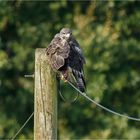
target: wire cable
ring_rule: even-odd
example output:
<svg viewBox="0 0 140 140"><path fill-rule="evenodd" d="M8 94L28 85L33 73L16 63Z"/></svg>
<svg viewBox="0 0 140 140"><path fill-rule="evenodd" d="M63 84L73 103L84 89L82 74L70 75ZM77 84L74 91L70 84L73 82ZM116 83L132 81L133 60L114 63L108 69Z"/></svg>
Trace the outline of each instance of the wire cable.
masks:
<svg viewBox="0 0 140 140"><path fill-rule="evenodd" d="M14 140L16 137L21 131L29 121L32 117L34 115L34 111L25 122L17 132L12 138L11 140Z"/></svg>
<svg viewBox="0 0 140 140"><path fill-rule="evenodd" d="M92 99L88 96L87 95L87 94L83 93L85 92L82 92L71 83L72 82L67 81L68 84L70 85L76 90L83 96L88 100L93 103L100 107L101 108L115 115L126 118L132 120L136 121L140 121L140 118L137 118L122 114L112 110L98 103Z"/></svg>
<svg viewBox="0 0 140 140"><path fill-rule="evenodd" d="M71 100L66 99L66 96L65 98L61 91L61 88L60 81L57 76L58 84L58 92L60 96L63 101L69 103L73 103L77 100L79 96L79 92L76 92L76 96Z"/></svg>
<svg viewBox="0 0 140 140"><path fill-rule="evenodd" d="M133 117L119 113L108 108L98 103L92 99L88 96L87 95L86 93L82 92L71 83L72 82L67 81L68 84L70 85L76 90L83 96L88 100L101 108L107 111L108 112L112 113L112 114L122 117L132 120L136 121L140 121L140 118ZM16 137L21 131L29 121L32 117L34 114L34 112L33 112L21 127L13 137L11 140L14 140Z"/></svg>

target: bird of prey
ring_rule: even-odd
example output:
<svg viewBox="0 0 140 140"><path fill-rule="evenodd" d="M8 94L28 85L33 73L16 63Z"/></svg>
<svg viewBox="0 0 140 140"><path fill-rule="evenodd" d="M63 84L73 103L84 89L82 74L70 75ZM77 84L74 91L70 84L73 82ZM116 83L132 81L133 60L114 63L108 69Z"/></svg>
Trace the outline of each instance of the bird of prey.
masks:
<svg viewBox="0 0 140 140"><path fill-rule="evenodd" d="M62 28L59 33L56 34L53 39L49 45L46 50L46 53L48 56L50 64L53 70L58 72L61 74L61 78L64 79L66 80L64 81L69 81L75 85L81 92L84 92L85 90L86 85L85 82L83 68L83 64L85 64L85 60L81 49L78 43L74 38L72 34L72 31L68 28Z"/></svg>

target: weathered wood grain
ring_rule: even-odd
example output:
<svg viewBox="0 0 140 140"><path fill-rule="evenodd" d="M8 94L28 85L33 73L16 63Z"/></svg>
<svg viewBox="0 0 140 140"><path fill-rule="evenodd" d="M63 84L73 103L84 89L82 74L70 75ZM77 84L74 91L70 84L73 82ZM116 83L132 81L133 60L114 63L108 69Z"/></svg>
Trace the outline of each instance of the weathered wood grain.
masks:
<svg viewBox="0 0 140 140"><path fill-rule="evenodd" d="M36 49L35 56L35 88L34 86L35 91L34 100L34 140L53 140L57 139L57 86L56 75L52 70L48 62L47 57L45 53L45 49Z"/></svg>

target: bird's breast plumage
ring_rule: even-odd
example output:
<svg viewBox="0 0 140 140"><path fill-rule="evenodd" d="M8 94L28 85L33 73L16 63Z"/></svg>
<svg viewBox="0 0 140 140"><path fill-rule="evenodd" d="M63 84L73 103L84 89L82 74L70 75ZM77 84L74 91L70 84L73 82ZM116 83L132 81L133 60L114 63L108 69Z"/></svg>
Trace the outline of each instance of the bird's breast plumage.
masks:
<svg viewBox="0 0 140 140"><path fill-rule="evenodd" d="M53 39L46 50L46 54L47 54L50 60L51 61L49 61L53 69L53 70L57 71L58 70L63 66L64 66L65 62L65 59L68 58L70 50L70 47L67 41L60 37L62 36L58 35L57 36L53 38Z"/></svg>

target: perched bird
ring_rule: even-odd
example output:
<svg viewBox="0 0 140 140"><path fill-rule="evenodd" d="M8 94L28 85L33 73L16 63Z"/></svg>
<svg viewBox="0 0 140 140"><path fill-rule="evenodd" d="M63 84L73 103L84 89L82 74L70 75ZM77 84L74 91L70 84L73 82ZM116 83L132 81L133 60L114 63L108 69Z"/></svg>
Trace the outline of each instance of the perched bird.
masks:
<svg viewBox="0 0 140 140"><path fill-rule="evenodd" d="M83 69L83 65L85 62L85 60L81 49L78 43L74 38L70 29L68 28L62 28L60 32L61 33L56 34L46 50L46 54L48 55L50 64L53 70L56 71L60 72L62 80L63 79L65 79L65 81L69 81L75 85L80 91L84 92L85 90L86 85L85 82Z"/></svg>

